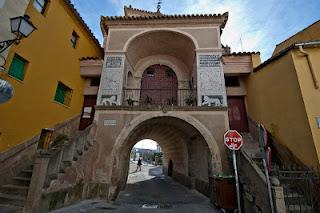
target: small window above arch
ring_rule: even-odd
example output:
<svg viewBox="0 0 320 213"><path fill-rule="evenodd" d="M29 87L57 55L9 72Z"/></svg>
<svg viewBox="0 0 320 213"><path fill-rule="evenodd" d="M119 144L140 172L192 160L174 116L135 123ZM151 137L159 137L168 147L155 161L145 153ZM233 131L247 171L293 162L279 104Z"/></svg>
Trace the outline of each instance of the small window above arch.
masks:
<svg viewBox="0 0 320 213"><path fill-rule="evenodd" d="M146 70L147 77L148 76L149 77L153 77L155 72L154 68L150 67Z"/></svg>

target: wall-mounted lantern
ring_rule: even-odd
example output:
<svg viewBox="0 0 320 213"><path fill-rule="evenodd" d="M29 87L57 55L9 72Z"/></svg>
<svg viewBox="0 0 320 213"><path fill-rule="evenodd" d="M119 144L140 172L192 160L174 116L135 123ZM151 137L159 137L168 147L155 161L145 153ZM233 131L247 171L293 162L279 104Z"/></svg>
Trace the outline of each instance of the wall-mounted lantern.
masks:
<svg viewBox="0 0 320 213"><path fill-rule="evenodd" d="M2 53L14 43L18 44L20 40L29 36L36 28L29 19L29 16L25 15L23 16L16 17L10 19L11 31L16 37L16 38L10 40L0 41L0 72L1 71L5 69L4 66L6 62L6 58L2 55L1 54ZM6 102L12 98L13 94L13 87L8 82L1 79L0 80L0 104Z"/></svg>
<svg viewBox="0 0 320 213"><path fill-rule="evenodd" d="M0 53L4 52L8 47L14 43L18 43L22 38L25 38L29 36L36 28L29 19L30 19L30 17L26 15L22 16L21 16L13 18L10 19L11 32L14 34L15 34L16 38L10 40L2 41L0 43Z"/></svg>

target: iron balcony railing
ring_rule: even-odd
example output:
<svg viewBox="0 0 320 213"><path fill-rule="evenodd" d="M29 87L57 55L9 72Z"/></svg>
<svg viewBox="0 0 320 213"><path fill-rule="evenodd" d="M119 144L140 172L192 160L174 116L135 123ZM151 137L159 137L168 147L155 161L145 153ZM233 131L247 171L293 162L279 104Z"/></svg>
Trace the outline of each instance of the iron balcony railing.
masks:
<svg viewBox="0 0 320 213"><path fill-rule="evenodd" d="M124 89L124 95L123 104L131 106L197 106L197 91L189 89Z"/></svg>

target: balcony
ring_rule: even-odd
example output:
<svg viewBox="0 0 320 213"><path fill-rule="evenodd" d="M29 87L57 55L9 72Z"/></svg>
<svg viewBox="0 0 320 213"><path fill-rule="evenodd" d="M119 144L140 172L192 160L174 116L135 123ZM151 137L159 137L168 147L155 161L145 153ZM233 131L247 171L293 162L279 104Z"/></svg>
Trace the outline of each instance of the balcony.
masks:
<svg viewBox="0 0 320 213"><path fill-rule="evenodd" d="M132 106L197 106L197 91L189 89L124 89L123 105Z"/></svg>

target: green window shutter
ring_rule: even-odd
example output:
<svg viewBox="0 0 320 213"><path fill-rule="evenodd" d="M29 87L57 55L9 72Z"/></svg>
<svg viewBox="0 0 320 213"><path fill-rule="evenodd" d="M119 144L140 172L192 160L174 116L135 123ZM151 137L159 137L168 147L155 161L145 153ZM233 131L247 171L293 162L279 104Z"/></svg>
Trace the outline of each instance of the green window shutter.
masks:
<svg viewBox="0 0 320 213"><path fill-rule="evenodd" d="M24 75L25 67L26 62L22 59L16 56L15 55L10 66L8 73L9 75L18 79L18 80L22 80L24 79Z"/></svg>
<svg viewBox="0 0 320 213"><path fill-rule="evenodd" d="M56 91L55 100L56 101L60 103L64 104L65 101L66 89L63 87L64 86L59 83Z"/></svg>

